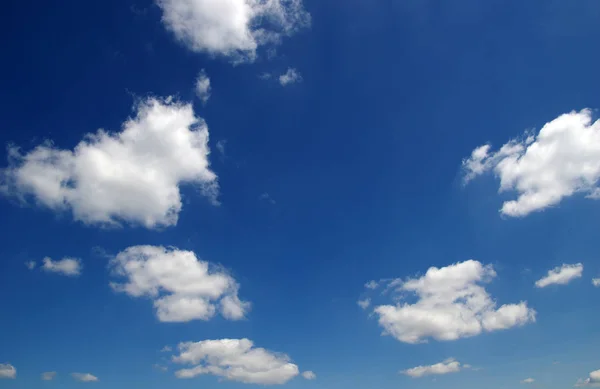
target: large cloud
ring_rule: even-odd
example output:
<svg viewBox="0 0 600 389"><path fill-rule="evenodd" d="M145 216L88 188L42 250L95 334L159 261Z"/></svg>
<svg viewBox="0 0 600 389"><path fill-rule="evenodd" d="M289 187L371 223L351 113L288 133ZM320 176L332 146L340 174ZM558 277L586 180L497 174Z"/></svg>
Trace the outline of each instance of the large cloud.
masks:
<svg viewBox="0 0 600 389"><path fill-rule="evenodd" d="M402 373L413 378L419 378L430 375L442 375L446 374L459 372L465 366L461 366L460 362L459 362L453 358L450 358L442 362L431 365L421 366L414 367L406 370L402 371Z"/></svg>
<svg viewBox="0 0 600 389"><path fill-rule="evenodd" d="M565 285L574 279L582 277L583 267L584 266L580 263L576 264L563 264L562 266L549 270L546 276L536 281L535 286L539 288L543 288L547 286L555 284L560 285Z"/></svg>
<svg viewBox="0 0 600 389"><path fill-rule="evenodd" d="M597 370L590 373L588 378L578 380L575 386L578 387L600 387L600 370Z"/></svg>
<svg viewBox="0 0 600 389"><path fill-rule="evenodd" d="M441 268L431 267L424 276L403 281L398 279L388 282L388 288L393 288L400 298L409 298L411 294L416 295L417 301L412 304L406 302L393 305L380 305L375 307L374 311L379 318L379 323L384 329L386 334L390 334L400 341L408 343L416 343L423 342L430 338L443 341L448 341L477 335L484 331L493 331L506 329L535 321L535 311L527 306L526 302L502 305L498 308L482 284L497 276L491 265L485 266L473 259Z"/></svg>
<svg viewBox="0 0 600 389"><path fill-rule="evenodd" d="M235 320L243 319L250 307L249 303L241 301L237 295L239 286L228 273L205 261L199 260L193 252L157 246L133 246L117 254L110 265L115 275L126 278L123 283L115 282L110 284L116 291L123 292L133 297L145 296L153 299L158 319L164 322L185 322L193 320L210 320L218 309L226 319Z"/></svg>
<svg viewBox="0 0 600 389"><path fill-rule="evenodd" d="M262 45L278 43L282 37L291 35L299 29L309 25L311 16L303 9L302 0L155 0L163 12L162 22L177 38L193 51L232 57L236 61L250 61L255 58L257 48Z"/></svg>
<svg viewBox="0 0 600 389"><path fill-rule="evenodd" d="M142 225L148 228L176 225L182 205L179 187L182 183L196 184L215 202L218 189L216 176L209 168L208 129L203 120L195 116L191 105L178 103L169 98L162 100L151 98L137 105L137 115L124 123L121 132L112 134L101 130L94 134L89 134L72 150L60 149L48 142L24 154L15 148L9 148L9 167L0 171L0 188L3 192L23 198L30 195L41 205L54 210L71 210L75 219L88 224L118 225L122 222Z"/></svg>
<svg viewBox="0 0 600 389"><path fill-rule="evenodd" d="M490 145L484 145L475 149L469 158L464 160L465 180L468 181L488 171L493 171L500 180L500 191L516 191L517 199L504 202L500 213L509 216L524 216L535 211L539 211L558 204L565 198L577 193L582 193L592 199L600 198L600 189L597 184L600 177L600 121L592 122L592 110L585 109L579 112L564 114L545 124L538 134L527 134L520 139L514 139L502 146L498 151L492 152Z"/></svg>
<svg viewBox="0 0 600 389"><path fill-rule="evenodd" d="M218 340L208 340L197 342L188 342L179 344L179 355L173 357L173 362L190 365L193 367L179 370L175 373L178 378L191 378L204 374L209 374L224 378L228 380L246 383L267 385L278 384L284 384L299 374L298 366L290 362L290 358L284 354L274 353L262 348L255 348L252 341L245 339L222 339Z"/></svg>

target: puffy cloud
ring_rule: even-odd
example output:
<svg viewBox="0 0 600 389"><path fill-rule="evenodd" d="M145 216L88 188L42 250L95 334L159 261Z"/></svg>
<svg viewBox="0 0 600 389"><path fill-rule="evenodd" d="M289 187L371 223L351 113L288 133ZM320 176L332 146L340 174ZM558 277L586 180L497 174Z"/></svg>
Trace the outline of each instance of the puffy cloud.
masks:
<svg viewBox="0 0 600 389"><path fill-rule="evenodd" d="M446 374L459 372L463 368L469 368L467 367L461 366L460 362L459 362L453 358L450 358L442 362L431 365L414 367L403 371L401 373L414 378L419 378L430 375L442 375Z"/></svg>
<svg viewBox="0 0 600 389"><path fill-rule="evenodd" d="M38 264L34 261L27 261L25 264L26 267L30 270L34 270L37 265Z"/></svg>
<svg viewBox="0 0 600 389"><path fill-rule="evenodd" d="M316 374L312 371L306 371L302 373L302 377L308 380L312 380L316 379Z"/></svg>
<svg viewBox="0 0 600 389"><path fill-rule="evenodd" d="M49 257L44 257L43 262L42 269L45 271L59 274L71 277L76 277L80 275L82 270L81 262L79 259L69 258L64 258L60 260L54 261Z"/></svg>
<svg viewBox="0 0 600 389"><path fill-rule="evenodd" d="M470 157L463 161L466 182L488 171L493 171L500 180L500 192L512 190L517 192L517 199L504 202L500 213L514 217L525 216L532 212L539 211L558 204L565 198L577 193L586 194L588 198L595 199L600 198L600 189L597 185L600 175L600 121L592 122L592 111L587 108L579 112L574 111L560 116L544 125L537 135L529 133L519 139L513 139L501 147L498 151L492 152L489 145L480 146L473 151Z"/></svg>
<svg viewBox="0 0 600 389"><path fill-rule="evenodd" d="M0 364L0 379L15 379L17 373L16 369L13 365L9 364Z"/></svg>
<svg viewBox="0 0 600 389"><path fill-rule="evenodd" d="M162 20L165 27L169 30L192 51L232 57L234 61L253 61L256 57L256 51L259 46L277 44L283 38L310 24L310 16L304 9L301 0L155 0L163 12Z"/></svg>
<svg viewBox="0 0 600 389"><path fill-rule="evenodd" d="M415 303L398 303L394 305L382 305L375 307L374 312L379 316L379 323L384 329L384 334L388 334L405 343L415 343L424 342L431 338L442 341L448 341L477 335L484 331L488 332L506 329L535 321L536 312L527 306L526 301L515 304L506 304L498 307L482 285L497 276L491 265L485 266L473 259L441 268L431 267L424 276L403 281L398 279L392 281L388 284L393 286L401 299L412 293L418 298Z"/></svg>
<svg viewBox="0 0 600 389"><path fill-rule="evenodd" d="M584 266L580 263L576 264L563 264L562 266L549 270L546 276L535 282L535 286L539 288L543 288L552 284L565 285L574 279L582 277L583 267Z"/></svg>
<svg viewBox="0 0 600 389"><path fill-rule="evenodd" d="M530 384L536 381L532 378L527 378L521 381L522 384Z"/></svg>
<svg viewBox="0 0 600 389"><path fill-rule="evenodd" d="M296 69L292 68L288 68L288 70L283 74L279 76L279 82L282 86L286 86L290 84L296 83L302 81L302 78L300 74Z"/></svg>
<svg viewBox="0 0 600 389"><path fill-rule="evenodd" d="M254 347L253 342L247 339L223 339L219 340L208 340L197 342L187 342L179 344L179 355L173 357L173 362L191 365L192 367L179 370L175 373L177 378L191 378L204 374L209 374L224 378L228 380L252 384L262 384L266 385L277 384L284 384L299 374L298 366L290 362L290 358L284 354L274 353L264 349Z"/></svg>
<svg viewBox="0 0 600 389"><path fill-rule="evenodd" d="M372 301L368 298L364 298L366 299L359 300L357 303L362 309L366 309L370 306L371 302Z"/></svg>
<svg viewBox="0 0 600 389"><path fill-rule="evenodd" d="M205 261L199 260L193 252L158 246L133 246L119 253L109 263L115 275L127 278L123 283L116 282L110 283L114 290L125 293L133 297L149 297L153 299L158 319L163 322L185 322L193 320L210 320L217 311L217 301L221 314L226 318L232 320L242 319L250 308L250 304L239 299L237 295L239 286L228 273Z"/></svg>
<svg viewBox="0 0 600 389"><path fill-rule="evenodd" d="M590 373L588 378L578 380L575 386L578 387L600 387L600 370L597 370Z"/></svg>
<svg viewBox="0 0 600 389"><path fill-rule="evenodd" d="M41 378L43 380L48 381L52 380L56 377L57 373L53 371L49 372L46 372L42 373Z"/></svg>
<svg viewBox="0 0 600 389"><path fill-rule="evenodd" d="M211 84L210 79L207 75L204 69L199 73L195 83L195 90L198 97L205 105L209 99L211 95Z"/></svg>
<svg viewBox="0 0 600 389"><path fill-rule="evenodd" d="M17 148L9 148L9 167L0 171L0 191L23 199L27 196L33 196L39 205L58 211L71 209L74 218L87 224L118 226L125 222L151 228L176 225L182 205L179 185L186 183L198 185L214 203L218 192L217 176L209 169L208 128L202 119L195 116L191 104L176 103L170 98L163 100L152 98L138 104L136 116L127 120L119 133L108 133L103 130L88 135L72 150L62 150L48 142L23 155Z"/></svg>
<svg viewBox="0 0 600 389"><path fill-rule="evenodd" d="M100 380L95 376L89 373L71 373L71 376L76 380L82 382L95 382Z"/></svg>
<svg viewBox="0 0 600 389"><path fill-rule="evenodd" d="M596 278L592 279L592 284L596 287L600 287L600 278Z"/></svg>

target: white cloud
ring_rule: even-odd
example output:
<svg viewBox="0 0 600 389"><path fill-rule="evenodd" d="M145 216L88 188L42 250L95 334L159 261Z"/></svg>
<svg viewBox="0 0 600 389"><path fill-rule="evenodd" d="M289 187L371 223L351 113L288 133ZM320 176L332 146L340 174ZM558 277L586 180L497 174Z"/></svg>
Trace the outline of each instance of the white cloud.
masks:
<svg viewBox="0 0 600 389"><path fill-rule="evenodd" d="M310 24L310 15L303 9L302 0L155 0L163 12L162 20L165 27L169 30L192 51L231 57L235 61L253 61L256 57L256 51L259 46L276 44L285 36L289 36L301 28L306 27Z"/></svg>
<svg viewBox="0 0 600 389"><path fill-rule="evenodd" d="M0 364L0 379L15 379L17 374L16 369L13 365L9 364Z"/></svg>
<svg viewBox="0 0 600 389"><path fill-rule="evenodd" d="M155 369L161 372L165 372L168 371L168 367L163 365L157 364L155 364L153 365L154 369Z"/></svg>
<svg viewBox="0 0 600 389"><path fill-rule="evenodd" d="M179 370L175 373L178 378L191 378L203 374L209 374L224 378L228 380L254 384L284 384L299 374L298 366L290 362L290 358L284 354L270 352L262 348L255 348L252 341L245 339L223 339L219 340L208 340L197 342L188 342L179 344L180 355L172 357L174 362L194 366L189 368Z"/></svg>
<svg viewBox="0 0 600 389"><path fill-rule="evenodd" d="M72 150L58 149L48 142L23 155L17 148L10 148L9 167L0 171L0 191L23 199L27 196L33 196L40 205L59 211L70 209L75 219L88 224L117 226L124 222L152 228L176 225L182 205L179 187L183 183L197 184L214 203L218 192L217 177L209 168L208 128L202 119L195 116L191 104L180 104L169 98L163 101L152 98L137 105L137 116L126 121L121 132L110 134L100 129L96 134L89 134Z"/></svg>
<svg viewBox="0 0 600 389"><path fill-rule="evenodd" d="M375 307L374 311L379 317L379 323L384 329L384 334L388 334L405 343L419 343L431 338L442 341L448 341L477 335L484 331L488 332L506 329L535 321L535 311L527 306L526 301L515 304L506 304L497 308L495 302L482 285L495 277L496 273L491 265L483 266L479 261L469 260L441 268L431 267L424 276L403 281L397 279L390 282L396 286L395 292L400 293L401 299L412 293L417 297L416 303L398 303L394 305L382 305Z"/></svg>
<svg viewBox="0 0 600 389"><path fill-rule="evenodd" d="M193 320L210 320L217 311L216 305L218 301L220 313L228 320L242 320L250 308L250 303L239 300L237 294L239 286L228 273L205 261L199 260L193 252L157 246L133 246L119 253L110 263L114 274L126 278L124 283L112 282L111 286L118 292L123 292L133 297L149 297L153 299L158 319L163 322L185 322Z"/></svg>
<svg viewBox="0 0 600 389"><path fill-rule="evenodd" d="M578 380L575 386L578 387L600 387L600 370L597 370L590 373L588 378Z"/></svg>
<svg viewBox="0 0 600 389"><path fill-rule="evenodd" d="M49 257L44 257L43 262L42 269L45 271L59 274L71 277L76 277L80 275L82 270L81 260L73 258L64 258L60 260L54 261Z"/></svg>
<svg viewBox="0 0 600 389"><path fill-rule="evenodd" d="M600 178L600 121L592 122L592 111L587 108L579 112L574 111L560 116L544 125L537 135L527 134L520 139L513 139L501 147L499 151L490 152L490 145L480 146L474 150L469 158L463 161L466 182L488 171L493 171L500 180L500 192L512 190L517 192L517 199L504 202L500 213L514 217L525 216L532 212L539 211L558 204L565 198L577 193L582 193L593 199L600 198L600 189L597 185Z"/></svg>
<svg viewBox="0 0 600 389"><path fill-rule="evenodd" d="M292 68L288 68L287 72L279 76L279 81L282 86L286 86L290 84L297 83L302 81L302 78L300 74L297 70Z"/></svg>
<svg viewBox="0 0 600 389"><path fill-rule="evenodd" d="M373 290L377 288L378 288L379 284L380 283L374 280L371 280L365 284L365 288Z"/></svg>
<svg viewBox="0 0 600 389"><path fill-rule="evenodd" d="M198 75L195 84L195 90L198 97L205 105L209 99L211 95L211 84L210 79L203 68Z"/></svg>
<svg viewBox="0 0 600 389"><path fill-rule="evenodd" d="M312 380L316 379L316 374L312 371L306 371L302 373L302 377L308 380Z"/></svg>
<svg viewBox="0 0 600 389"><path fill-rule="evenodd" d="M536 381L532 378L527 378L521 381L522 384L530 384Z"/></svg>
<svg viewBox="0 0 600 389"><path fill-rule="evenodd" d="M25 264L28 269L30 270L34 270L37 265L38 264L34 261L27 261Z"/></svg>
<svg viewBox="0 0 600 389"><path fill-rule="evenodd" d="M164 346L161 350L161 352L171 352L172 350L171 346L165 345L167 346Z"/></svg>
<svg viewBox="0 0 600 389"><path fill-rule="evenodd" d="M562 266L549 270L546 276L535 282L535 286L539 288L543 288L552 284L565 285L574 279L582 277L583 267L584 266L580 263L576 264L563 264Z"/></svg>
<svg viewBox="0 0 600 389"><path fill-rule="evenodd" d="M56 377L57 373L53 371L49 372L46 372L42 373L41 378L43 380L48 381L52 380Z"/></svg>
<svg viewBox="0 0 600 389"><path fill-rule="evenodd" d="M414 378L419 378L430 375L442 375L446 374L459 372L463 368L468 368L460 365L462 364L453 358L450 358L442 362L431 365L414 367L403 371L401 373Z"/></svg>
<svg viewBox="0 0 600 389"><path fill-rule="evenodd" d="M372 301L368 298L364 298L366 299L359 300L357 303L362 309L366 309L370 306L371 302Z"/></svg>
<svg viewBox="0 0 600 389"><path fill-rule="evenodd" d="M100 380L95 376L89 373L71 373L71 376L76 380L82 382L95 382Z"/></svg>
<svg viewBox="0 0 600 389"><path fill-rule="evenodd" d="M592 279L592 284L596 287L600 287L600 278L596 278Z"/></svg>

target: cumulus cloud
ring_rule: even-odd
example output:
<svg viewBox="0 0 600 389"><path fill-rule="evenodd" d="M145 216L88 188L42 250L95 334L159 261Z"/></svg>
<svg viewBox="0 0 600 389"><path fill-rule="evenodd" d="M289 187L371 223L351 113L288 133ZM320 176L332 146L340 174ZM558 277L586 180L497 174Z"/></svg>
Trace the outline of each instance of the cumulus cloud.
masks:
<svg viewBox="0 0 600 389"><path fill-rule="evenodd" d="M521 381L519 381L523 384L530 384L536 381L532 378L527 378L525 379Z"/></svg>
<svg viewBox="0 0 600 389"><path fill-rule="evenodd" d="M419 378L430 375L441 375L458 372L462 370L461 369L469 367L462 366L458 361L453 358L450 358L442 362L431 365L421 366L414 367L403 371L401 373L414 378Z"/></svg>
<svg viewBox="0 0 600 389"><path fill-rule="evenodd" d="M95 376L89 373L71 373L71 376L76 380L82 382L96 382L100 380Z"/></svg>
<svg viewBox="0 0 600 389"><path fill-rule="evenodd" d="M219 340L208 340L197 342L187 342L179 344L179 355L172 357L175 363L191 365L191 367L179 370L175 373L177 378L191 378L204 374L210 374L230 380L251 384L261 384L265 385L284 384L299 374L298 366L292 363L287 355L273 352L260 348L254 347L253 342L247 339L223 339Z"/></svg>
<svg viewBox="0 0 600 389"><path fill-rule="evenodd" d="M316 379L316 374L312 371L306 371L302 373L302 377L308 380L312 380Z"/></svg>
<svg viewBox="0 0 600 389"><path fill-rule="evenodd" d="M596 278L592 279L592 284L596 287L600 287L600 278Z"/></svg>
<svg viewBox="0 0 600 389"><path fill-rule="evenodd" d="M112 134L101 130L94 134L89 134L72 150L60 149L48 142L24 154L14 147L9 149L9 167L0 171L0 192L18 197L24 201L26 196L31 196L42 206L58 211L71 210L74 218L87 224L117 226L124 222L151 228L176 225L182 207L180 185L185 183L198 185L215 204L218 191L217 177L209 168L208 128L203 120L195 116L191 104L180 104L169 98L162 100L151 98L137 105L137 115L125 122L121 132Z"/></svg>
<svg viewBox="0 0 600 389"><path fill-rule="evenodd" d="M578 380L575 386L578 387L600 387L600 370L597 370L590 373L588 378Z"/></svg>
<svg viewBox="0 0 600 389"><path fill-rule="evenodd" d="M46 372L42 373L41 378L43 380L48 381L52 380L56 377L57 373L53 371L49 372Z"/></svg>
<svg viewBox="0 0 600 389"><path fill-rule="evenodd" d="M211 95L211 84L210 79L203 68L198 75L195 84L195 88L196 94L201 101L206 104L209 99Z"/></svg>
<svg viewBox="0 0 600 389"><path fill-rule="evenodd" d="M525 216L532 212L539 211L558 204L564 199L576 193L582 193L592 199L600 199L600 189L597 184L600 177L600 121L592 122L592 111L587 108L579 112L574 111L560 116L544 125L538 134L526 133L521 139L514 139L503 145L498 151L492 152L490 145L484 145L477 148L472 152L471 156L463 161L466 182L491 170L500 180L500 192L514 191L518 194L516 200L505 201L500 211L504 215L514 217Z"/></svg>
<svg viewBox="0 0 600 389"><path fill-rule="evenodd" d="M16 369L13 365L9 364L0 364L0 379L15 379L17 373Z"/></svg>
<svg viewBox="0 0 600 389"><path fill-rule="evenodd" d="M260 46L278 44L283 37L291 35L300 29L306 27L310 24L310 15L305 11L301 0L155 0L163 12L162 21L166 28L174 34L176 38L193 51L225 56L230 57L235 61L253 61L257 55L257 50Z"/></svg>
<svg viewBox="0 0 600 389"><path fill-rule="evenodd" d="M282 86L286 86L290 84L297 83L302 81L302 78L300 74L297 70L292 68L288 68L288 70L283 74L279 76L279 82Z"/></svg>
<svg viewBox="0 0 600 389"><path fill-rule="evenodd" d="M205 261L199 260L193 252L158 246L133 246L119 253L109 262L114 274L125 279L124 283L116 282L110 283L114 290L125 293L133 297L148 297L153 299L158 319L163 322L187 322L193 320L210 320L218 309L225 318L231 320L242 320L250 308L250 303L242 301L238 298L238 284L228 273Z"/></svg>
<svg viewBox="0 0 600 389"><path fill-rule="evenodd" d="M582 277L583 267L584 266L580 263L576 264L564 264L548 271L547 275L536 282L535 286L539 288L543 288L552 284L565 285L574 279Z"/></svg>
<svg viewBox="0 0 600 389"><path fill-rule="evenodd" d="M60 260L54 261L49 257L44 257L43 262L42 269L47 272L55 273L71 277L76 277L80 275L82 270L81 260L73 258L64 258Z"/></svg>
<svg viewBox="0 0 600 389"><path fill-rule="evenodd" d="M499 307L482 285L492 280L497 275L491 265L484 265L474 259L441 268L431 267L424 276L417 278L410 278L404 281L397 279L390 282L399 298L403 299L414 296L418 299L415 303L401 302L394 305L381 305L375 307L374 312L379 318L379 323L384 329L384 334L393 336L401 342L410 343L426 342L429 337L444 342L477 335L484 331L488 332L507 329L535 321L536 312L527 306L526 301L515 304L506 304Z"/></svg>

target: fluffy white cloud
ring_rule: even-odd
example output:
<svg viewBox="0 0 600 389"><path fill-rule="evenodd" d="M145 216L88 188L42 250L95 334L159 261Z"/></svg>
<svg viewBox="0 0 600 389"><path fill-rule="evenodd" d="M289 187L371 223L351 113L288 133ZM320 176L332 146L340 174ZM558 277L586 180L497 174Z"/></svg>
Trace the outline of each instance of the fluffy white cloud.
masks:
<svg viewBox="0 0 600 389"><path fill-rule="evenodd" d="M530 384L536 381L532 378L527 378L521 381L522 384Z"/></svg>
<svg viewBox="0 0 600 389"><path fill-rule="evenodd" d="M125 277L126 281L122 283L116 282L110 283L114 290L125 293L133 297L149 297L153 299L158 319L164 322L185 322L193 320L208 320L213 317L217 310L217 301L221 314L226 318L232 320L243 319L250 307L250 303L241 301L237 295L239 286L228 273L205 261L199 260L193 252L157 246L133 246L119 253L111 260L110 265L115 275Z"/></svg>
<svg viewBox="0 0 600 389"><path fill-rule="evenodd" d="M204 52L214 55L222 55L231 57L236 61L253 61L256 57L256 51L259 46L278 43L282 37L291 35L299 29L308 26L310 22L310 16L304 9L301 0L155 0L163 12L162 20L165 27L190 49L196 52Z"/></svg>
<svg viewBox="0 0 600 389"><path fill-rule="evenodd" d="M76 277L80 275L82 270L81 262L79 259L69 258L64 258L60 260L54 261L49 257L44 257L43 262L42 269L45 271L59 274L71 277Z"/></svg>
<svg viewBox="0 0 600 389"><path fill-rule="evenodd" d="M596 278L592 279L592 284L596 287L600 287L600 278Z"/></svg>
<svg viewBox="0 0 600 389"><path fill-rule="evenodd" d="M71 376L76 380L82 382L95 382L100 380L95 376L89 373L71 373Z"/></svg>
<svg viewBox="0 0 600 389"><path fill-rule="evenodd" d="M57 373L53 371L49 372L46 372L42 373L41 378L43 380L48 381L52 380L56 377Z"/></svg>
<svg viewBox="0 0 600 389"><path fill-rule="evenodd" d="M182 183L197 184L215 203L218 190L217 177L209 168L208 128L202 119L195 116L191 104L180 104L169 98L163 101L152 98L138 104L136 116L126 121L121 132L112 134L101 130L94 134L89 134L72 150L63 150L46 143L23 155L16 147L9 150L9 167L0 171L0 191L23 199L27 196L33 196L38 203L53 210L71 210L75 219L90 224L119 226L122 222L142 225L148 228L176 225L182 205L179 187Z"/></svg>
<svg viewBox="0 0 600 389"><path fill-rule="evenodd" d="M418 378L430 375L442 375L446 374L459 372L463 368L468 368L460 365L462 364L453 358L450 358L442 362L431 365L414 367L403 371L401 373L414 378Z"/></svg>
<svg viewBox="0 0 600 389"><path fill-rule="evenodd" d="M547 275L536 282L535 286L539 288L543 288L552 284L565 285L574 279L582 277L583 267L584 266L580 263L576 264L564 264L548 271Z"/></svg>
<svg viewBox="0 0 600 389"><path fill-rule="evenodd" d="M382 305L375 307L374 311L379 317L379 324L385 329L384 334L388 334L403 342L410 343L424 342L429 338L446 341L478 335L483 331L493 331L506 329L535 321L535 311L527 306L526 302L503 305L497 308L496 303L490 296L482 285L495 277L496 273L491 265L485 266L473 259L441 268L431 267L424 276L404 281L397 279L388 283L393 286L402 299L408 294L414 294L418 298L415 303L398 303L394 305Z"/></svg>
<svg viewBox="0 0 600 389"><path fill-rule="evenodd" d="M578 380L575 386L578 387L583 387L587 386L592 387L600 387L600 370L597 370L590 373L588 378Z"/></svg>
<svg viewBox="0 0 600 389"><path fill-rule="evenodd" d="M298 366L290 362L290 358L286 354L274 353L264 349L254 347L253 342L247 339L223 339L219 340L208 340L197 342L187 342L179 344L179 355L173 357L174 362L194 366L189 368L179 370L175 373L178 378L191 378L203 374L209 374L224 378L228 380L254 384L284 384L299 374Z"/></svg>
<svg viewBox="0 0 600 389"><path fill-rule="evenodd" d="M302 377L308 380L312 380L316 379L316 374L312 371L306 371L302 373Z"/></svg>
<svg viewBox="0 0 600 389"><path fill-rule="evenodd" d="M0 364L0 379L15 379L17 374L16 369L13 365L9 364Z"/></svg>
<svg viewBox="0 0 600 389"><path fill-rule="evenodd" d="M209 99L211 95L211 84L210 79L203 68L198 75L195 84L195 90L198 97L205 105Z"/></svg>
<svg viewBox="0 0 600 389"><path fill-rule="evenodd" d="M366 299L359 300L357 303L362 309L366 309L370 306L371 302L372 301L368 298L364 298Z"/></svg>
<svg viewBox="0 0 600 389"><path fill-rule="evenodd" d="M577 193L582 193L593 199L600 198L600 189L597 185L600 178L600 121L592 122L592 111L588 109L564 114L545 124L537 135L527 134L519 139L511 140L495 152L491 152L489 145L480 146L474 150L469 158L463 161L466 182L488 171L493 171L500 180L500 191L513 190L517 192L517 199L504 202L500 213L511 217L525 216L532 212L541 210L558 204L565 198Z"/></svg>
<svg viewBox="0 0 600 389"><path fill-rule="evenodd" d="M300 74L297 70L292 68L288 68L288 70L283 74L279 76L279 82L282 86L286 86L290 84L296 83L302 81L302 78Z"/></svg>

